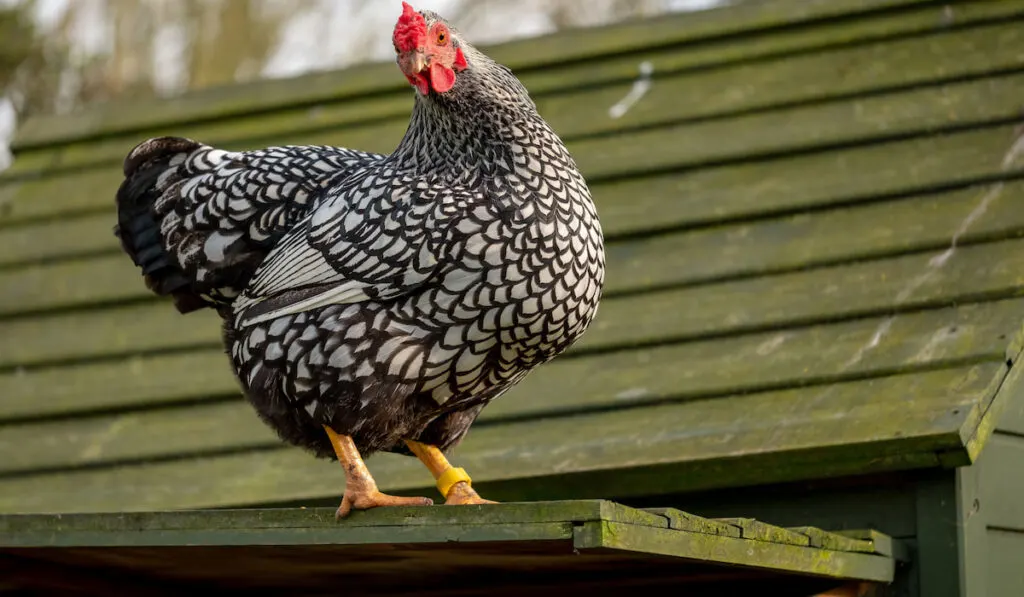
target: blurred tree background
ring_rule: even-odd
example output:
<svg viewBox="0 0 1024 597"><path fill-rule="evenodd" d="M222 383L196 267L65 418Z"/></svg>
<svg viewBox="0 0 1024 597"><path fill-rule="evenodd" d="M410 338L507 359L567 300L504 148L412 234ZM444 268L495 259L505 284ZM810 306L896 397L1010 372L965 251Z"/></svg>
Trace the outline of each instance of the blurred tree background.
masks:
<svg viewBox="0 0 1024 597"><path fill-rule="evenodd" d="M356 62L388 59L392 51L389 30L400 9L400 1L366 0L0 0L0 151L5 147L16 122L32 115L69 112L94 102L172 95L189 90L265 77L290 76L317 70L339 68ZM724 0L422 0L413 4L418 9L432 8L448 18L476 43L492 43L574 27L591 26L674 11L701 9L721 4Z"/></svg>

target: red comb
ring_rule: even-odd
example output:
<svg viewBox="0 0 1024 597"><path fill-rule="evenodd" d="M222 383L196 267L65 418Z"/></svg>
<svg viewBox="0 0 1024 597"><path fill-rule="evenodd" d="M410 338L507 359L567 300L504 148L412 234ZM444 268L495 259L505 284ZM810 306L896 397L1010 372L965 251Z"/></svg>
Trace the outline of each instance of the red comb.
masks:
<svg viewBox="0 0 1024 597"><path fill-rule="evenodd" d="M426 20L407 3L403 1L403 13L399 18L393 31L393 42L396 49L401 52L408 52L424 46L426 42Z"/></svg>

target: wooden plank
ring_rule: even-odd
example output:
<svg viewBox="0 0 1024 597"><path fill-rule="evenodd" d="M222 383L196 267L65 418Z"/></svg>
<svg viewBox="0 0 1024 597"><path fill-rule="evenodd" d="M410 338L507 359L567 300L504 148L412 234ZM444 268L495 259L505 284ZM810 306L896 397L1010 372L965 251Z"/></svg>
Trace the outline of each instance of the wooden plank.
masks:
<svg viewBox="0 0 1024 597"><path fill-rule="evenodd" d="M859 137L881 131L890 134L908 130L920 130L921 125L949 124L961 119L975 120L982 118L1013 115L1018 109L1017 98L1024 94L1024 74L902 94L819 106L791 112L743 117L724 123L718 121L689 126L685 135L672 128L641 135L660 137L678 135L675 141L655 144L632 141L630 137L614 139L621 145L677 146L679 150L697 155L707 151L738 155L744 152L758 153L760 147L767 148L825 141L834 142L850 136ZM40 261L92 251L118 249L112 232L109 210L105 210L103 218L93 214L79 219L46 221L36 226L15 226L0 229L0 265ZM645 211L633 217L624 231L617 217L618 203L607 200L605 186L597 183L594 190L599 209L608 223L607 236L613 238L622 232L636 233L644 228L664 228L664 218L656 217L661 211ZM773 124L772 119L803 120L808 125L797 127ZM114 189L118 171L110 166L106 182ZM716 139L721 147L709 149L708 138ZM55 239L52 243L39 242L43 237ZM763 134L766 129L781 131L776 134ZM872 103L887 104L870 107L864 104ZM927 109L927 104L935 104L935 109ZM712 127L706 134L701 128ZM970 106L983 106L980 111Z"/></svg>
<svg viewBox="0 0 1024 597"><path fill-rule="evenodd" d="M378 92L401 86L389 78L394 66L387 60L384 64L369 64L330 73L320 73L282 81L266 81L189 94L173 100L124 103L95 107L85 114L30 120L22 126L13 144L16 151L114 131L138 129L166 124L172 119L177 122L202 119L213 119L256 110L265 110L301 102L314 102ZM832 18L841 15L855 15L886 8L924 3L920 0L781 0L766 6L743 6L730 10L678 15L608 27L587 28L503 44L481 47L492 57L518 71L567 62L602 62L593 58L649 47L692 42L705 38Z"/></svg>
<svg viewBox="0 0 1024 597"><path fill-rule="evenodd" d="M986 584L990 595L1019 595L1024 594L1024 568L1020 565L1024 557L1024 532L1012 532L1001 530L989 530L987 534L988 542L985 563L987 579Z"/></svg>
<svg viewBox="0 0 1024 597"><path fill-rule="evenodd" d="M958 418L949 416L949 409L980 400L998 364L845 383L826 388L816 387L736 396L728 400L700 400L641 408L476 427L451 458L473 474L475 485L498 501L641 495L796 480L812 474L815 478L939 464L933 452L954 447L960 441ZM0 479L0 512L57 512L128 511L235 506L272 502L324 500L328 506L342 495L343 478L335 463L316 460L294 447L244 453L179 459ZM372 456L369 465L383 491L433 493L431 475L413 458L384 454ZM902 401L922 406L908 412ZM559 475L559 482L552 483L549 475Z"/></svg>
<svg viewBox="0 0 1024 597"><path fill-rule="evenodd" d="M398 527L421 527L428 532L430 528L454 526L530 525L606 521L646 527L668 528L667 521L662 517L606 500L583 500L524 502L450 508L439 506L385 508L353 512L347 519L336 520L334 508L301 508L205 510L194 511L7 515L0 518L0 547L80 547L152 545L155 539L169 545L184 537L193 545L271 544L265 540L253 539L265 531L294 531L293 539L282 544L345 544L351 541L350 529L365 528L380 529L383 534ZM241 536L240 531L251 531L248 536ZM309 531L328 531L310 535ZM287 535L275 535L276 540Z"/></svg>
<svg viewBox="0 0 1024 597"><path fill-rule="evenodd" d="M0 268L23 263L46 263L54 260L108 253L119 250L118 242L113 233L115 216L111 208L101 212L45 222L38 225L23 225L0 227Z"/></svg>
<svg viewBox="0 0 1024 597"><path fill-rule="evenodd" d="M651 168L636 160L617 165L612 156L637 155L651 157L649 135L661 139L668 134L672 143L658 142L661 167L767 151L766 147L793 147L825 139L833 143L864 136L873 131L893 136L903 131L937 127L944 123L969 121L979 113L989 119L1008 116L1005 103L1017 94L1018 78L1011 77L991 91L980 81L910 92L912 100L898 101L903 95L870 97L809 106L795 112L786 110L740 117L739 121L715 121L684 125L680 128L641 133L640 143L632 144L609 138L569 143L588 178L599 179L633 167ZM866 66L884 56L915 55L938 48L952 53L948 56L921 57L916 64L943 69L922 78L934 79L937 74L956 77L965 73L947 73L950 63L967 69L972 63L963 56L988 56L982 52L993 49L960 47L974 43L1009 43L999 31L1019 35L1022 28L1006 26L997 30L968 30L963 42L930 43L928 38L905 40L920 48L920 52L886 46L862 56L842 59L854 70L837 69L834 62L816 54L806 58L814 63L793 65L790 57L769 68L760 64L744 67L751 72L700 72L659 82L648 98L636 105L638 124L708 115L694 110L742 111L778 103L804 102L842 85L854 84L852 91L877 82L881 74ZM120 168L105 163L108 176L91 187L71 187L65 192L29 181L5 190L5 221L16 221L44 207L21 204L40 203L32 198L45 195L57 213L84 200L75 196L87 192L93 209L109 206L109 194L117 187ZM335 131L322 129L260 140L257 147L269 143L330 143L384 152L391 151L406 129L407 116L384 124ZM614 101L603 102L591 91L583 98L574 96L560 108L551 106L549 120L562 134L599 132L601 126L620 126L621 119L611 119L604 113ZM139 137L112 141L109 158L118 163ZM907 84L909 66L892 68L893 84ZM683 92L688 98L702 89L711 95L680 106L676 98ZM80 150L94 160L98 149L92 143ZM974 68L996 68L988 57ZM805 126L791 126L794 119L809 118ZM864 72L867 79L852 81L853 73ZM627 90L615 88L610 93L619 98ZM977 94L995 97L986 101L976 101ZM940 108L929 111L926 106L937 102ZM227 143L228 149L249 146ZM1016 55L1006 59L1024 61ZM829 80L842 73L840 80Z"/></svg>
<svg viewBox="0 0 1024 597"><path fill-rule="evenodd" d="M749 518L725 518L716 520L739 527L743 538L758 541L775 543L806 547L810 545L810 538L806 535Z"/></svg>
<svg viewBox="0 0 1024 597"><path fill-rule="evenodd" d="M891 41L894 36L935 31L935 23L951 17L945 8L931 6L905 14L880 16L874 19L832 22L809 29L788 29L765 36L746 37L724 43L656 51L648 55L573 64L555 74L518 71L541 110L564 138L738 111L889 86L904 87L908 85L962 77L1001 68L1014 57L993 54L982 60L956 58L956 72L950 74L948 56L937 55L878 72L879 56L905 57L922 53L945 52L958 42L917 51L904 46L923 47L920 41ZM177 134L232 148L280 136L296 142L305 142L301 135L345 127L344 143L391 150L407 124L411 98L407 88L386 96L309 106L267 114L195 124L176 122L151 131L64 145L54 150L20 155L9 175L58 168L79 168L104 162L119 163L126 152L143 136ZM608 108L628 93L638 63L645 60L656 66L656 85L623 118L608 118ZM958 8L952 18L959 26L1021 16L1024 6L1012 2L969 4ZM680 88L689 97L699 88L714 96L679 105ZM782 86L768 73L779 68L796 77ZM821 50L794 57L794 50L817 47L841 48L834 54ZM882 46L856 50L842 47L877 39ZM872 64L872 68L835 69L835 60L850 64ZM787 66L792 59L807 63L794 71ZM750 85L766 87L761 93L749 94ZM783 54L780 61L767 61L766 57ZM722 68L730 62L740 62L734 67ZM390 132L382 135L378 129L382 126ZM756 68L750 63L759 57Z"/></svg>
<svg viewBox="0 0 1024 597"><path fill-rule="evenodd" d="M781 347L787 340L785 326L889 312L895 306L905 309L1016 295L1022 286L1017 274L1024 265L1024 240L1011 240L960 248L935 268L933 259L944 252L932 252L834 267L607 299L591 329L572 351L579 352L608 349L752 330L778 329L772 342ZM220 320L211 310L180 316L165 300L91 311L64 313L0 321L0 332L6 340L0 366L14 367L191 347L212 347L220 345ZM1018 326L1007 321L997 334L1012 334ZM947 339L955 342L959 336L954 330Z"/></svg>
<svg viewBox="0 0 1024 597"><path fill-rule="evenodd" d="M1019 400L1024 384L1024 370L1018 366L1024 355L1024 331L1019 324L1009 337L1009 341L1003 357L1008 367L1008 374L1004 377L991 400L973 412L969 427L971 433L965 437L967 449L967 462L950 461L950 466L959 466L975 462L979 457L996 430L996 426L1003 417L1004 413L1015 401ZM971 537L974 542L983 543L980 533L976 528ZM975 488L977 482L969 484L964 481L963 488ZM977 472L967 479L976 480ZM982 578L979 574L971 578ZM977 569L976 565L971 569Z"/></svg>
<svg viewBox="0 0 1024 597"><path fill-rule="evenodd" d="M1024 437L1024 393L1019 390L1008 401L1003 412L995 422L995 427L997 431L1002 431ZM1020 366L1019 362L1016 366Z"/></svg>
<svg viewBox="0 0 1024 597"><path fill-rule="evenodd" d="M734 525L712 519L699 517L673 508L646 508L645 510L665 517L668 521L668 525L670 529L699 533L720 535L732 537L741 537L741 529Z"/></svg>
<svg viewBox="0 0 1024 597"><path fill-rule="evenodd" d="M935 595L939 597L962 597L961 586L966 586L968 580L965 573L964 559L967 534L965 526L966 507L958 500L957 471L945 470L917 477L914 485L917 501L916 511L917 525L915 564L919 571L918 581L921 595Z"/></svg>
<svg viewBox="0 0 1024 597"><path fill-rule="evenodd" d="M603 221L608 223L612 234L633 233L651 228L650 213L660 213L663 228L696 224L816 206L859 201L869 198L973 180L1001 173L1004 159L1017 134L1012 125L893 143L734 165L605 184L595 184L593 189ZM56 185L46 190L47 197L72 198L74 205L58 205L49 199L16 202L20 215L31 220L60 210L80 213L99 197L108 196L116 182L101 180L110 172L93 171L85 178L57 176L47 183L26 183L22 187ZM958 165L954 172L948 167L951 162ZM805 177L809 171L818 173L816 177ZM874 173L870 178L862 175L866 170ZM909 171L903 164L915 164Z"/></svg>
<svg viewBox="0 0 1024 597"><path fill-rule="evenodd" d="M776 336L768 334L667 346L558 361L538 370L481 414L479 421L489 423L603 409L625 408L634 404L668 400L720 397L760 390L790 387L871 376L901 370L969 362L992 361L1002 370L1000 330L1024 311L1024 299L1001 304L988 304L901 316L893 320L867 320L791 331L784 350L764 350ZM194 406L0 427L0 449L10 454L0 465L0 472L48 469L234 449L271 447L280 443L255 416L247 402L239 400ZM175 377L189 374L185 371L161 370L143 378L143 383L173 386ZM103 386L80 386L81 400L87 403L114 390ZM888 406L897 417L920 407L912 399L906 398ZM972 408L955 407L942 415L963 425ZM718 417L733 417L734 402L723 399L714 410ZM211 376L218 369L226 380L228 365L223 357L205 366ZM942 337L942 331L954 326L960 331L957 338ZM19 397L17 402L40 402L40 396L29 394ZM884 325L885 329L869 352L864 349ZM821 388L819 400L827 400L829 391ZM997 373L987 369L989 385ZM830 409L821 415L836 417ZM199 391L213 392L221 389L216 387Z"/></svg>
<svg viewBox="0 0 1024 597"><path fill-rule="evenodd" d="M189 403L199 399L216 399L240 396L239 387L229 368L223 348L214 348L180 353L133 356L61 367L23 370L0 375L0 411L0 421L5 421L107 412L126 408L137 409Z"/></svg>
<svg viewBox="0 0 1024 597"><path fill-rule="evenodd" d="M893 537L907 538L916 535L915 499L900 472L872 477L858 477L863 483L852 484L847 480L839 479L832 481L813 479L781 486L775 485L749 487L741 491L725 488L697 494L690 494L678 500L687 510L708 518L749 516L785 527L812 525L825 529L875 529ZM879 551L884 555L894 555L883 551Z"/></svg>
<svg viewBox="0 0 1024 597"><path fill-rule="evenodd" d="M981 484L981 494L980 505L988 526L1017 531L1024 533L1024 513L1020 506L1024 484L1021 473L1021 464L1024 460L1024 437L1000 433L996 433L989 441L981 455L980 466Z"/></svg>
<svg viewBox="0 0 1024 597"><path fill-rule="evenodd" d="M808 537L810 546L832 550L859 552L891 556L891 552L885 553L876 548L875 543L869 539L858 539L842 534L832 533L816 527L806 526L788 528L787 530L804 535Z"/></svg>
<svg viewBox="0 0 1024 597"><path fill-rule="evenodd" d="M718 561L740 567L787 570L794 573L841 578L852 578L887 583L893 580L895 572L894 560L883 556L823 550L804 546L740 539L717 535L696 534L666 529L645 529L641 531L627 525L604 521L587 523L574 529L574 546L580 550L599 548L655 553L698 561Z"/></svg>
<svg viewBox="0 0 1024 597"><path fill-rule="evenodd" d="M0 337L4 338L0 355L0 367L21 367L73 360L131 354L141 351L164 351L197 347L212 347L220 344L220 319L214 312L206 310L183 317L177 313L168 302L127 305L103 311L80 311L39 318L30 318L0 321ZM18 345L34 336L36 340L30 345Z"/></svg>
<svg viewBox="0 0 1024 597"><path fill-rule="evenodd" d="M1024 214L1016 206L1015 197L1024 196L1024 181L1011 181L995 189L991 185L958 189L904 201L877 203L757 222L728 225L703 230L608 243L606 256L609 270L607 296L653 286L691 284L726 278L775 272L927 249L942 249L956 233L960 244L1024 233ZM0 316L155 297L143 286L138 269L114 245L113 254L46 265L0 270ZM37 235L18 235L45 248L50 244L37 242L39 238L65 238L61 223L44 225ZM105 243L116 243L109 229L109 218L93 218L97 237L102 233ZM961 232L961 225L970 217L972 226ZM5 244L0 231L0 255ZM19 232L27 227L17 227L7 232ZM985 210L978 209L983 199Z"/></svg>
<svg viewBox="0 0 1024 597"><path fill-rule="evenodd" d="M618 234L639 233L650 229L650 213L660 213L663 228L700 225L809 208L854 203L868 199L972 182L988 177L1005 175L1003 164L1019 134L1014 126L1000 126L874 145L710 167L594 185L602 220L613 222Z"/></svg>
<svg viewBox="0 0 1024 597"><path fill-rule="evenodd" d="M602 348L628 346L771 327L779 329L802 322L875 314L894 309L907 309L1015 295L1020 292L1021 280L1011 278L1023 264L1009 254L1024 245L1016 239L994 243L960 248L940 267L933 267L935 258L945 253L940 251L915 254L878 261L861 262L824 269L803 271L649 293L621 298L622 303L609 299L605 304L611 308L597 318L588 332L574 348L580 351ZM1018 326L1008 321L1002 332L1006 345ZM674 312L681 305L687 305L685 314ZM778 343L785 342L784 332Z"/></svg>
<svg viewBox="0 0 1024 597"><path fill-rule="evenodd" d="M836 531L832 534L849 538L855 541L863 541L870 544L875 553L888 556L894 556L899 561L909 561L898 555L899 550L891 537L889 537L875 530L869 529L849 529Z"/></svg>

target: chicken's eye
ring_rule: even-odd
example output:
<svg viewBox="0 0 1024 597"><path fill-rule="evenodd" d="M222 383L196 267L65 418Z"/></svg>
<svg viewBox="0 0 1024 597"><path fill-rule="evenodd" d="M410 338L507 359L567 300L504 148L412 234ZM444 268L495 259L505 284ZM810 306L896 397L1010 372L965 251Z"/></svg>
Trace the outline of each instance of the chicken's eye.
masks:
<svg viewBox="0 0 1024 597"><path fill-rule="evenodd" d="M448 38L446 33L443 29L437 33L437 45L443 45L447 42Z"/></svg>

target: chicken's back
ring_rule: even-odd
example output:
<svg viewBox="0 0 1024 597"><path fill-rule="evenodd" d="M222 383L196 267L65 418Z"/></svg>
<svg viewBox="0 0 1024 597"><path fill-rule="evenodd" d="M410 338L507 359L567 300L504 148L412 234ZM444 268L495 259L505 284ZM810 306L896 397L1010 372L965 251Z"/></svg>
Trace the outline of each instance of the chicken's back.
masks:
<svg viewBox="0 0 1024 597"><path fill-rule="evenodd" d="M205 307L227 307L243 290L261 262L280 239L320 201L323 190L383 158L376 154L325 146L286 146L232 153L180 137L161 137L147 140L134 148L124 160L124 179L116 195L117 223L115 231L125 252L142 271L147 287L160 296L172 296L178 312L187 313Z"/></svg>

